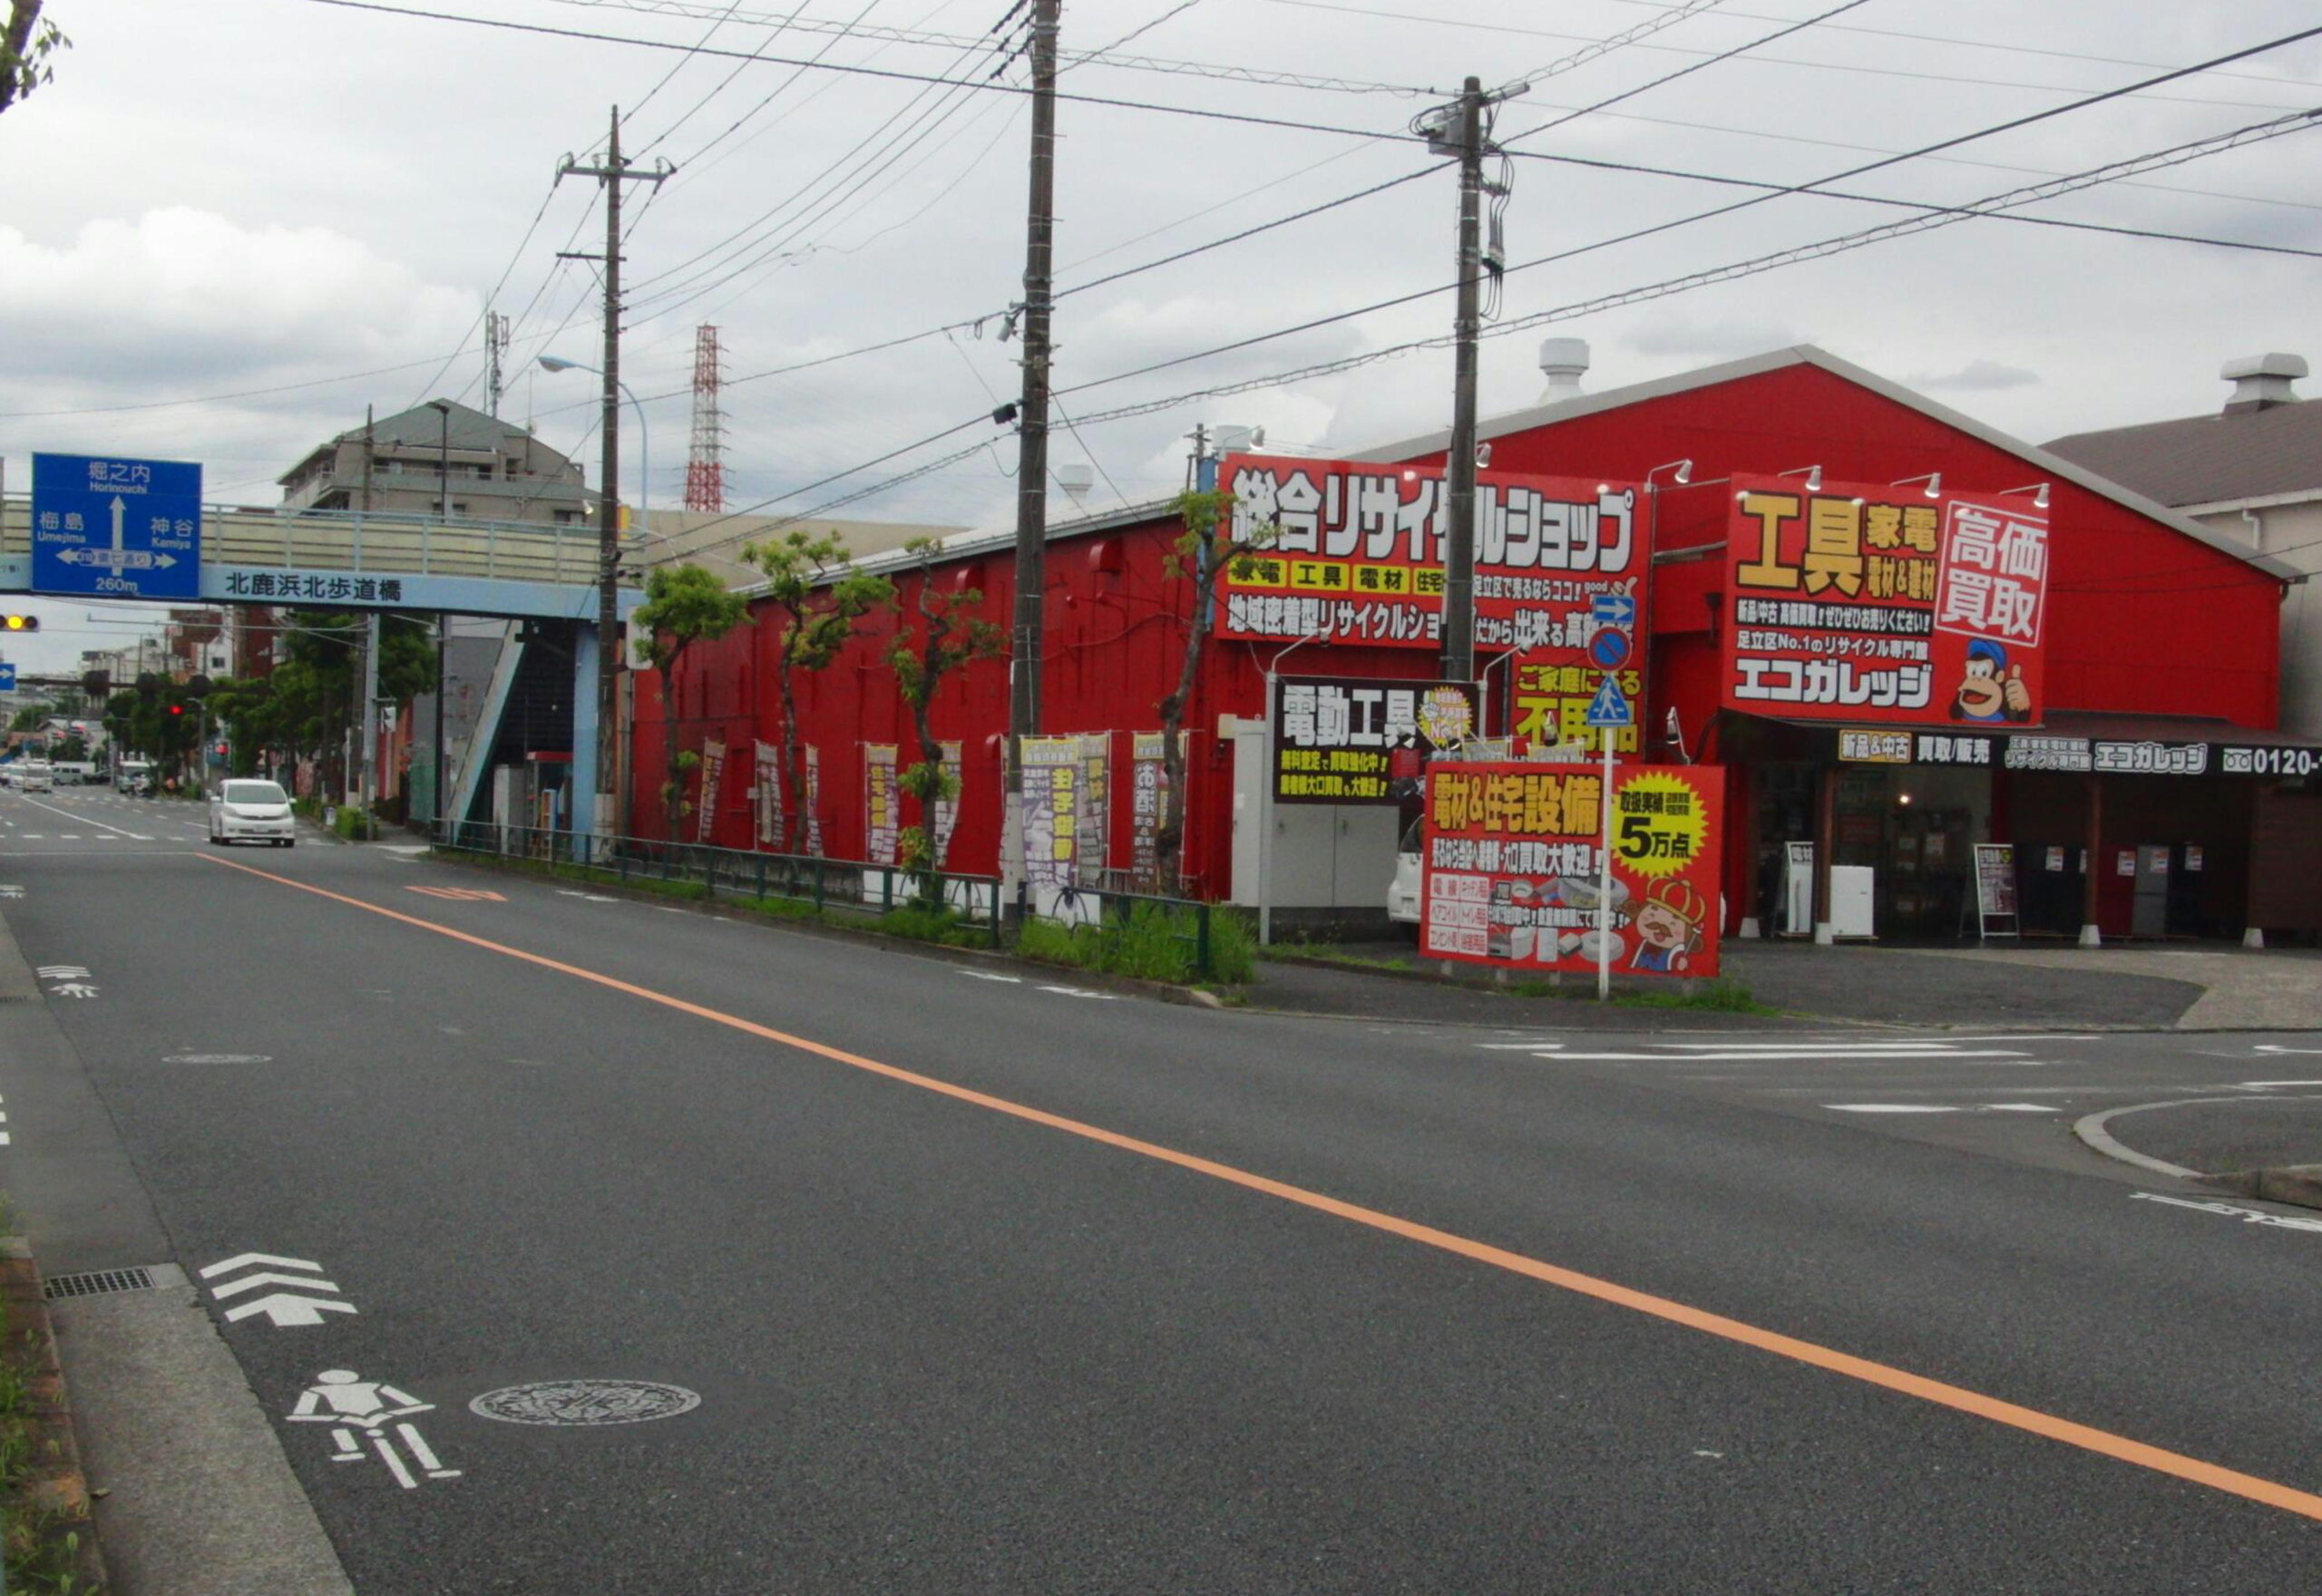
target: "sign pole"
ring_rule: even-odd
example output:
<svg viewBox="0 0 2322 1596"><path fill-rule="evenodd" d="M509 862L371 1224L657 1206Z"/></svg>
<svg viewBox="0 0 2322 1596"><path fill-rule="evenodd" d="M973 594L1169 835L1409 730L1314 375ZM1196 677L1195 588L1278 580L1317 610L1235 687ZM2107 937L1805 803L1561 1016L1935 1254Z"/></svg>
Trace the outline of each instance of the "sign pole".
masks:
<svg viewBox="0 0 2322 1596"><path fill-rule="evenodd" d="M1258 809L1257 890L1259 909L1259 946L1271 944L1272 885L1270 876L1277 752L1275 735L1279 676L1271 667L1266 673L1260 799Z"/></svg>
<svg viewBox="0 0 2322 1596"><path fill-rule="evenodd" d="M1600 1002L1608 1001L1611 957L1612 871L1611 866L1614 765L1612 728L1597 728L1603 752L1603 770L1600 803L1600 856L1597 951L1597 995Z"/></svg>

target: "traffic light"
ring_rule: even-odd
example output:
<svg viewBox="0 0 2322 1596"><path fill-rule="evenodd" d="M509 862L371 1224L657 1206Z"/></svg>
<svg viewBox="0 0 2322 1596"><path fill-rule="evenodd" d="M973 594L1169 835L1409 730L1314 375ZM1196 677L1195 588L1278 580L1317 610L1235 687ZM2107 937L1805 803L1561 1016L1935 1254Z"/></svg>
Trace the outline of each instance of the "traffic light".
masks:
<svg viewBox="0 0 2322 1596"><path fill-rule="evenodd" d="M179 717L183 715L185 712L184 706L180 703L173 701L167 706L167 714L172 717Z"/></svg>
<svg viewBox="0 0 2322 1596"><path fill-rule="evenodd" d="M11 613L0 618L0 627L8 632L33 632L40 629L40 618L35 615Z"/></svg>

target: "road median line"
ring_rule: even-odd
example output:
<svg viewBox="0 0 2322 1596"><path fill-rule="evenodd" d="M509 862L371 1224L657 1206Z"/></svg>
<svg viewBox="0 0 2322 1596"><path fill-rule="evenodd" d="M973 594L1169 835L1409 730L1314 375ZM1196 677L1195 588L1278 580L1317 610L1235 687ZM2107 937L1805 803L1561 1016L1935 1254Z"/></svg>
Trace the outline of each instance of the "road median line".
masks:
<svg viewBox="0 0 2322 1596"><path fill-rule="evenodd" d="M607 975L267 871L205 854L208 862L320 897L922 1090L1168 1164L1686 1328L2076 1448L2322 1523L2322 1495L2244 1473L1556 1265L1215 1161L893 1066Z"/></svg>

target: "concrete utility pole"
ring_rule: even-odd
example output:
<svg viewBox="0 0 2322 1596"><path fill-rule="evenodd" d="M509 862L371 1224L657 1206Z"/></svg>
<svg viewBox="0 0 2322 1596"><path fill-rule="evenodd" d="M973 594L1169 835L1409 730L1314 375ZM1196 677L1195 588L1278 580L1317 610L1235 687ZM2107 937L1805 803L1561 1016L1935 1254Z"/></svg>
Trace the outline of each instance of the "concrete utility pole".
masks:
<svg viewBox="0 0 2322 1596"><path fill-rule="evenodd" d="M1003 876L1020 888L1024 865L1020 812L1022 788L1022 741L1040 732L1041 646L1044 625L1044 563L1051 339L1054 165L1057 58L1060 0L1033 0L1029 51L1032 93L1032 116L1022 330L1022 389L1018 412L1020 454L1007 778L1008 813L1004 822Z"/></svg>
<svg viewBox="0 0 2322 1596"><path fill-rule="evenodd" d="M1447 461L1448 540L1441 657L1443 680L1464 683L1474 678L1474 587L1478 363L1481 278L1480 205L1484 146L1481 118L1486 102L1478 78L1468 77L1455 112L1460 164L1455 362L1454 414Z"/></svg>
<svg viewBox="0 0 2322 1596"><path fill-rule="evenodd" d="M597 748L591 829L600 834L615 833L618 679L620 662L618 588L621 528L619 506L619 365L620 318L620 219L623 182L632 180L660 183L676 170L665 159L648 170L630 168L620 152L620 116L616 105L611 113L606 160L600 166L580 166L566 156L556 174L598 178L606 193L606 241L601 258L579 255L569 258L600 258L604 286L599 579Z"/></svg>

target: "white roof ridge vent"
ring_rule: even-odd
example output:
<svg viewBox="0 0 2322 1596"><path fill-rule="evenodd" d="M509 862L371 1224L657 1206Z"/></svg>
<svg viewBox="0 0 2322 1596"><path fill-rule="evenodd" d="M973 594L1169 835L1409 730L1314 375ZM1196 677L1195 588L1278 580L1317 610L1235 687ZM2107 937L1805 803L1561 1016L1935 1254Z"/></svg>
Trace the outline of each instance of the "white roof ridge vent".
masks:
<svg viewBox="0 0 2322 1596"><path fill-rule="evenodd" d="M1547 381L1540 404L1550 404L1575 398L1582 393L1581 380L1591 367L1590 344L1584 338L1565 336L1545 339L1539 348L1538 364Z"/></svg>
<svg viewBox="0 0 2322 1596"><path fill-rule="evenodd" d="M2295 354L2274 352L2228 361L2220 368L2220 376L2237 384L2223 409L2226 414L2245 414L2279 404L2298 402L2299 396L2291 386L2293 381L2309 375L2307 361Z"/></svg>

